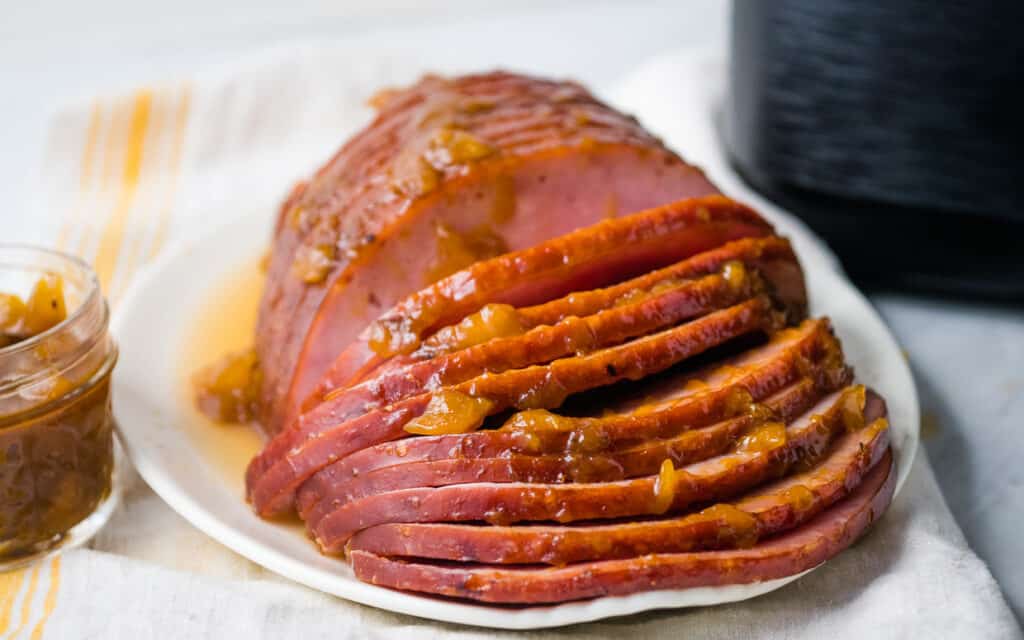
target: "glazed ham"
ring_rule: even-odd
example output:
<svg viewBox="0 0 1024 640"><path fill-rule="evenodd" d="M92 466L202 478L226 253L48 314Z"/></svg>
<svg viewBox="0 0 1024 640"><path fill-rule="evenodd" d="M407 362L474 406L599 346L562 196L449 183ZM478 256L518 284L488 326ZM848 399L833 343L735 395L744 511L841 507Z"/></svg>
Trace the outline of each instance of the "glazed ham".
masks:
<svg viewBox="0 0 1024 640"><path fill-rule="evenodd" d="M416 395L348 420L318 419L279 434L250 466L249 481L250 498L261 515L275 515L292 506L292 499L300 484L328 464L359 449L408 435L407 427L411 420L449 413L447 404L458 403L469 405L466 411L450 411L466 418L459 430L474 430L489 416L510 408L548 408L560 406L568 396L627 379L639 379L666 369L685 359L744 334L770 329L778 320L766 298L758 297L671 329L626 343L584 355L563 358L542 366L532 366L494 374L487 372L454 386ZM321 405L331 415L331 399ZM436 412L429 411L435 402L439 406ZM439 430L455 428L444 424Z"/></svg>
<svg viewBox="0 0 1024 640"><path fill-rule="evenodd" d="M856 382L827 318L808 318L803 273L791 247L754 210L727 198L627 117L610 110L577 86L500 73L449 79L432 78L380 97L378 118L287 199L279 218L258 330L265 431L272 437L246 470L247 496L261 517L298 513L321 551L346 557L361 580L392 588L495 603L540 604L655 589L745 583L787 576L811 568L850 545L883 512L892 496L895 474L884 399Z"/></svg>
<svg viewBox="0 0 1024 640"><path fill-rule="evenodd" d="M815 469L794 475L766 486L731 505L719 504L685 516L639 522L572 526L547 525L486 527L461 524L387 524L363 530L349 543L349 550L365 551L378 555L492 564L540 564L563 565L579 562L635 557L652 553L673 553L752 546L757 541L802 524L848 495L887 453L883 436L864 440L848 433L824 462Z"/></svg>
<svg viewBox="0 0 1024 640"><path fill-rule="evenodd" d="M280 210L257 331L257 349L264 375L262 424L267 433L276 433L288 420L341 351L350 344L369 323L404 296L478 260L529 246L605 219L687 197L717 192L701 172L679 159L631 119L604 106L580 86L501 72L450 79L429 76L410 88L377 96L378 116L307 182L297 186Z"/></svg>
<svg viewBox="0 0 1024 640"><path fill-rule="evenodd" d="M724 420L702 429L688 429L691 423L675 422L681 432L631 446L593 448L584 453L549 453L533 455L502 452L486 457L464 455L412 462L407 460L371 471L363 470L336 483L337 474L324 473L307 483L312 496L331 495L335 506L374 494L406 488L443 486L468 482L521 482L544 483L604 481L654 474L667 458L676 465L703 460L724 452L758 422L755 415L742 415ZM766 406L781 416L793 418L812 404L817 390L811 380L802 380L764 402ZM620 418L596 419L598 428L611 431ZM302 516L308 520L316 518L308 508L302 508Z"/></svg>
<svg viewBox="0 0 1024 640"><path fill-rule="evenodd" d="M645 469L652 475L620 481L557 484L475 482L436 488L398 489L334 505L331 494L324 495L307 520L315 538L325 551L339 551L354 533L368 527L390 522L477 521L499 524L526 521L551 521L568 522L606 518L612 519L659 515L668 511L680 511L700 503L732 497L751 487L784 473L801 458L815 459L823 455L844 427L847 418L841 396L834 394L816 406L824 415L813 409L787 427L779 422L769 422L767 427L756 427L751 431L749 448L738 438L735 450L664 474Z"/></svg>
<svg viewBox="0 0 1024 640"><path fill-rule="evenodd" d="M369 583L393 588L489 602L530 604L553 603L612 595L624 595L640 591L751 583L789 576L815 567L854 543L889 505L894 491L896 475L888 454L851 495L801 527L746 549L689 553L646 553L622 559L577 563L558 568L520 569L469 564L456 566L410 562L406 559L385 557L356 549L349 553L357 577Z"/></svg>
<svg viewBox="0 0 1024 640"><path fill-rule="evenodd" d="M694 461L707 446L724 447L718 439L724 431L726 443L734 442L736 423L742 418L741 430L752 416L733 417L738 407L745 408L753 402L773 403L771 396L792 387L779 410L790 411L792 399L839 388L850 381L850 371L833 355L838 345L825 322L808 320L798 329L779 336L770 344L702 372L692 372L663 384L664 390L645 390L647 402L643 412L628 411L595 418L561 416L545 411L523 411L507 421L503 427L470 433L420 437L369 447L339 460L304 484L299 496L300 513L305 515L326 489L325 485L377 477L378 472L399 473L406 465L439 461L466 462L475 459L504 459L532 455L571 460L582 456L590 464L610 450L652 442L659 444L671 439L668 454L675 464ZM580 474L598 470L595 464L573 466L571 480L586 480ZM719 430L701 428L721 422L727 427Z"/></svg>

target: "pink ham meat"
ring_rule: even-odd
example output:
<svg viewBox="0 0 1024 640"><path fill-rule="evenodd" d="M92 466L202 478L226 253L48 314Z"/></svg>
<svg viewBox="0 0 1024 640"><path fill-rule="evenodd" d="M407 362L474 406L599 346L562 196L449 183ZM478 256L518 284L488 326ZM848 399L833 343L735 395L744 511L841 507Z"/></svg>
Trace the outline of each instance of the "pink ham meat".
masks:
<svg viewBox="0 0 1024 640"><path fill-rule="evenodd" d="M380 586L495 603L542 604L628 594L642 591L751 583L790 576L815 567L853 544L888 507L895 488L896 470L887 455L849 496L796 529L746 549L684 553L656 553L622 559L604 560L551 568L520 568L503 566L432 564L394 559L355 549L348 556L358 579Z"/></svg>
<svg viewBox="0 0 1024 640"><path fill-rule="evenodd" d="M813 469L787 477L761 489L724 508L712 508L680 517L653 521L567 526L545 525L521 526L486 526L445 523L380 525L360 532L349 543L346 552L365 551L378 555L478 563L563 565L571 563L632 557L655 553L673 553L752 546L758 541L803 524L848 495L878 463L889 466L888 429L844 434L825 460Z"/></svg>
<svg viewBox="0 0 1024 640"><path fill-rule="evenodd" d="M491 414L510 408L557 407L569 395L628 379L639 380L734 338L756 332L769 332L777 326L779 317L767 298L758 297L671 329L589 354L564 358L543 366L536 366L476 377L452 388L472 397L491 400ZM281 513L292 507L295 492L302 483L323 467L360 449L409 435L402 429L408 421L424 412L430 400L430 394L421 394L379 410L373 410L354 419L338 423L330 419L281 433L250 463L247 478L250 499L258 513L267 516ZM329 408L329 401L320 406Z"/></svg>
<svg viewBox="0 0 1024 640"><path fill-rule="evenodd" d="M478 263L411 296L400 306L422 323L428 316L440 323L446 313L454 321L462 318L452 310L461 307L464 312L473 312L483 303L495 301L484 293L505 282L516 282L519 291L532 291L539 302L572 290L575 285L554 285L559 277L578 284L597 268L604 270L615 264L621 266L622 244L635 246L637 251L664 256L669 263L711 247L717 247L735 237L765 235L771 228L751 210L718 196L677 203L617 220L606 221L525 250ZM341 423L351 417L351 408L343 398L323 401L293 425L273 439L250 464L246 476L248 491L255 504L259 504L255 485L259 478L310 434ZM260 514L275 513L291 504L287 497L285 504L269 510L257 505ZM802 279L795 283L785 283L783 289L803 292ZM404 327L402 331L428 331L424 327ZM601 277L612 280L614 269ZM783 274L792 270L776 267ZM531 274L540 278L530 281ZM516 302L506 297L503 302ZM348 453L334 452L340 457ZM803 307L797 299L797 308Z"/></svg>
<svg viewBox="0 0 1024 640"><path fill-rule="evenodd" d="M804 376L809 376L815 387L830 391L849 383L851 376L842 361L841 349L826 320L807 320L798 328L781 332L767 344L699 371L676 376L662 384L663 389L645 391L645 396L652 392L663 404L649 405L643 416L630 412L595 418L559 417L557 428L546 428L543 419L537 424L519 424L523 421L513 417L503 429L407 439L366 448L343 458L317 474L304 484L299 495L300 514L306 514L326 488L389 466L448 459L497 458L526 454L574 455L599 453L605 449L674 436L684 429L694 429L727 419L739 408L745 411L750 402L760 402Z"/></svg>
<svg viewBox="0 0 1024 640"><path fill-rule="evenodd" d="M336 357L380 313L426 283L481 258L526 247L620 213L641 210L678 199L717 192L701 173L667 150L632 119L603 106L578 85L503 73L492 73L447 79L430 76L407 89L382 95L377 118L286 199L278 219L257 331L257 348L264 374L262 425L272 435L284 425Z"/></svg>
<svg viewBox="0 0 1024 640"><path fill-rule="evenodd" d="M848 398L857 394L852 391L832 394L787 427L785 440L751 451L738 451L687 466L670 480L667 505L657 489L658 476L611 482L563 484L501 483L467 484L425 489L408 489L375 495L335 507L329 495L322 497L306 522L315 539L325 552L338 552L357 531L381 524L409 522L482 521L498 524L526 521L572 521L656 515L666 510L678 511L694 504L733 496L784 472L798 461L819 458L850 421L854 412L859 420L865 415L881 415L883 402L872 394L869 405L853 408Z"/></svg>
<svg viewBox="0 0 1024 640"><path fill-rule="evenodd" d="M672 326L694 317L735 304L765 290L765 286L756 274L733 282L722 275L709 275L698 280L668 285L632 303L625 302L583 317L569 316L551 325L541 325L519 335L495 338L460 350L381 371L354 386L337 390L326 398L331 404L333 415L340 419L349 417L416 394L459 383L486 372L494 373L546 362L579 352L610 346Z"/></svg>
<svg viewBox="0 0 1024 640"><path fill-rule="evenodd" d="M553 325L571 317L581 318L609 310L640 291L662 288L674 282L685 281L726 269L727 265L739 263L753 269L765 279L792 320L797 321L804 317L806 309L806 294L801 269L786 239L772 236L751 238L730 242L719 248L701 253L671 265L602 289L573 292L561 298L528 307L516 309L516 320L524 331L544 325ZM335 389L343 388L353 377L366 378L369 371L374 371L373 364L365 365L355 377L341 362L346 360L344 355L335 371L329 371L316 390L306 401L306 410L312 408ZM387 373L394 373L394 369L406 370L410 363L449 353L453 350L446 342L453 326L432 335L424 341L422 347L409 357L391 359L398 364ZM369 357L372 362L380 362L380 358ZM387 369L386 365L375 370Z"/></svg>
<svg viewBox="0 0 1024 640"><path fill-rule="evenodd" d="M334 362L320 388L333 388L358 380L389 356L411 350L435 330L459 320L489 303L504 303L519 306L537 304L573 292L617 282L634 274L646 272L744 237L771 235L772 228L752 210L719 195L685 200L621 218L608 220L522 250L477 263L404 299L372 323Z"/></svg>
<svg viewBox="0 0 1024 640"><path fill-rule="evenodd" d="M790 245L786 239L775 236L746 238L729 242L717 248L700 253L671 265L603 288L583 291L575 291L564 297L517 310L519 320L524 327L530 328L546 324L553 324L569 316L587 316L616 305L636 292L652 289L673 281L688 280L724 270L730 263L742 263L762 274L774 290L775 296L789 313L792 321L802 320L806 313L807 297L802 272ZM443 352L442 336L436 334L425 340L426 353Z"/></svg>
<svg viewBox="0 0 1024 640"><path fill-rule="evenodd" d="M764 421L763 417L748 413L713 424L706 428L689 430L685 424L679 424L680 433L633 446L597 452L530 455L503 455L487 458L458 457L424 462L408 462L387 467L338 483L316 482L330 476L328 468L303 486L317 493L330 492L336 506L379 493L418 487L433 487L476 482L519 482L542 483L592 482L617 480L656 473L664 460L669 459L676 465L693 463L725 452L742 434ZM795 384L765 401L766 412L781 421L790 422L811 406L823 394L810 379ZM306 510L300 512L306 519L315 519L315 515Z"/></svg>

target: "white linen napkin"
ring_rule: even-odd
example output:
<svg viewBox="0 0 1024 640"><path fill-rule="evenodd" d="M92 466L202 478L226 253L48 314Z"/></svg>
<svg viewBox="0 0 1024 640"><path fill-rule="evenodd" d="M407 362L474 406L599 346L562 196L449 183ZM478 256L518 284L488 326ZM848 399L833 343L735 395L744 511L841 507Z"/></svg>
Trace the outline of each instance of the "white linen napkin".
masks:
<svg viewBox="0 0 1024 640"><path fill-rule="evenodd" d="M375 638L596 637L675 638L693 636L723 638L1018 638L1022 634L986 566L968 548L941 495L923 450L899 498L866 538L818 570L780 590L747 602L689 610L657 612L556 630L514 634L429 622L338 600L279 578L209 539L168 508L134 473L130 473L122 509L91 545L21 571L0 576L0 636L62 638L281 638ZM273 207L294 179L310 171L370 115L363 102L379 85L410 80L422 71L422 64L388 55L372 56L338 45L276 50L241 66L206 72L178 85L154 88L63 109L54 117L34 213L14 223L14 239L46 243L47 238L95 263L114 306L137 269L165 248L203 233L213 223ZM726 193L740 188L729 176L707 125L678 115L694 110L693 95L714 95L694 88L717 82L721 67L703 54L683 54L655 59L610 94L689 158L703 164Z"/></svg>

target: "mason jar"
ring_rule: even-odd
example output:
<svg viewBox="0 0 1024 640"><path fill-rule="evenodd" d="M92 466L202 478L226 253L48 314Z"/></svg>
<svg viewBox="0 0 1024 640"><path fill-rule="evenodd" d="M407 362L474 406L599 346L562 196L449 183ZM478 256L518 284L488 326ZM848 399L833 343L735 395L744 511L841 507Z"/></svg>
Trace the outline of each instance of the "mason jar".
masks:
<svg viewBox="0 0 1024 640"><path fill-rule="evenodd" d="M108 331L109 312L96 275L86 262L58 252L23 246L0 245L0 292L25 297L42 278L60 278L67 312L64 320L41 333L0 348L0 570L12 569L59 548L83 543L104 525L116 507L118 495L115 485L115 444L110 392L110 375L117 359L117 349Z"/></svg>

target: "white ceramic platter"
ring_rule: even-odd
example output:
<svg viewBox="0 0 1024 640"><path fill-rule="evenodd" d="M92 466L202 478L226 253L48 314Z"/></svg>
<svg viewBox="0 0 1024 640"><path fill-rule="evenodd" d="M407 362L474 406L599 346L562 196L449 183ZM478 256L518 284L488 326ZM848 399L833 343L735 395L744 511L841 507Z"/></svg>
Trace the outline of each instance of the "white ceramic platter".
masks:
<svg viewBox="0 0 1024 640"><path fill-rule="evenodd" d="M774 590L799 576L750 585L659 591L552 606L517 609L489 607L398 592L359 582L344 562L320 555L299 527L272 523L257 518L242 498L242 476L247 457L260 443L242 427L215 427L201 419L189 405L181 355L195 349L186 343L200 313L218 286L244 265L251 267L265 247L270 215L250 215L220 228L188 248L166 256L142 273L121 303L114 324L122 355L114 376L114 410L128 454L145 480L170 506L204 532L240 554L288 578L339 597L388 610L456 623L513 629L553 627L661 608L700 606L742 600ZM918 406L910 373L897 345L870 305L833 267L804 258L814 313L832 316L847 354L862 380L879 390L889 402L900 484L905 480L917 443Z"/></svg>
<svg viewBox="0 0 1024 640"><path fill-rule="evenodd" d="M242 477L245 464L261 443L246 427L217 427L202 419L190 405L187 387L187 354L194 354L197 317L210 315L211 300L226 293L224 282L253 267L265 249L276 202L267 202L181 250L169 252L139 275L120 303L113 324L122 355L114 376L114 409L127 452L144 479L173 508L201 530L243 556L289 579L355 602L435 620L506 629L527 629L566 625L656 609L720 604L755 597L797 579L800 575L751 585L659 591L551 606L513 609L451 601L389 590L357 581L346 563L320 555L298 526L267 522L256 517L243 499ZM905 483L918 443L919 406L911 373L898 345L868 301L840 274L834 255L799 222L746 188L724 161L712 127L722 71L719 59L692 53L653 61L636 72L614 97L616 104L640 115L645 124L702 167L723 191L755 206L792 239L806 271L813 315L829 315L860 380L876 389L887 399L899 474L897 490ZM237 347L252 337L227 333L220 331ZM223 316L231 314L231 308L213 303ZM209 345L217 353L221 345Z"/></svg>

